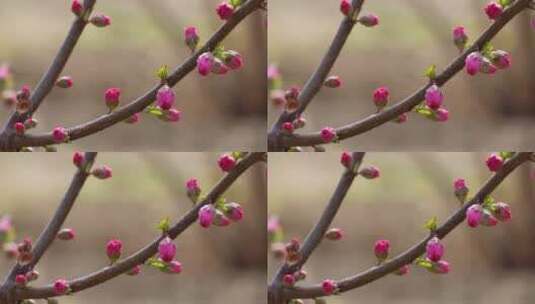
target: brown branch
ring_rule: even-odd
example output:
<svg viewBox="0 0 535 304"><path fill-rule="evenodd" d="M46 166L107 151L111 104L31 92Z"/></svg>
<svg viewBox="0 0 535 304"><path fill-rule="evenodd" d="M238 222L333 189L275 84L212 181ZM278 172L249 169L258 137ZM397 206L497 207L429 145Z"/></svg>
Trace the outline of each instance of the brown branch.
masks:
<svg viewBox="0 0 535 304"><path fill-rule="evenodd" d="M119 108L111 113L103 115L93 120L71 128L67 129L70 140L74 140L88 136L103 130L109 127L125 120L136 113L143 111L148 106L152 104L155 100L157 91L161 88L162 84L158 84L142 96L126 105ZM167 79L167 84L172 87L174 86L192 71L195 69L197 59L202 53L214 50L232 31L238 24L259 7L263 0L249 0L238 9L234 14L232 18L225 23L212 35L208 41L183 63L177 67ZM43 146L55 144L51 131L50 133L35 135L28 134L23 136L17 136L13 138L12 143L13 148L17 149L30 146Z"/></svg>
<svg viewBox="0 0 535 304"><path fill-rule="evenodd" d="M391 121L402 114L410 111L424 100L425 91L433 84L429 83L419 89L410 96L383 111L379 113L373 114L359 121L337 128L336 133L339 140L345 139L359 135L371 130L383 124ZM518 0L512 6L505 10L501 17L490 25L474 43L474 44L453 61L443 72L436 77L435 82L438 86L443 86L454 76L464 68L466 58L470 53L482 49L484 45L492 40L504 27L510 21L518 14L528 7L530 0ZM297 134L289 135L280 133L276 139L277 146L274 148L284 149L297 146L311 146L324 144L319 132L307 134Z"/></svg>
<svg viewBox="0 0 535 304"><path fill-rule="evenodd" d="M346 169L339 181L337 187L324 210L320 218L316 224L306 237L300 250L300 259L295 263L291 264L285 263L279 269L270 286L270 292L276 294L278 290L281 290L281 282L282 278L285 274L292 273L300 269L305 264L312 253L315 250L322 240L327 230L328 230L342 203L357 174L359 168L365 155L363 152L355 152L353 155L353 162L352 169Z"/></svg>
<svg viewBox="0 0 535 304"><path fill-rule="evenodd" d="M436 231L393 259L384 263L379 266L374 266L367 270L353 276L339 280L337 283L340 292L348 291L363 286L397 270L401 267L411 263L417 258L424 254L427 242L433 237L436 236L442 239L460 224L464 221L466 210L472 205L481 203L485 197L491 194L506 178L511 173L518 167L529 160L532 156L532 152L522 152L517 154L503 165L502 169L495 173L480 189L475 196L447 219ZM325 296L321 286L315 285L316 286L304 287L285 288L281 291L283 299L308 298L315 298Z"/></svg>
<svg viewBox="0 0 535 304"><path fill-rule="evenodd" d="M266 160L266 153L262 152L255 152L247 155L227 174L215 185L206 197L180 219L168 232L169 237L175 239L192 224L197 220L199 209L204 205L213 203L249 168L257 162ZM68 282L72 292L78 292L91 287L98 285L127 272L137 265L143 264L148 259L156 254L158 250L158 245L164 236L160 236L139 251L113 265L79 278L72 280ZM47 298L56 296L52 285L41 287L35 287L19 288L15 290L15 297L20 300L25 299L36 299Z"/></svg>
<svg viewBox="0 0 535 304"><path fill-rule="evenodd" d="M31 106L28 112L23 114L15 112L9 117L2 130L0 138L5 143L0 143L0 147L6 146L6 149L13 149L9 143L9 139L14 138L14 132L11 127L17 122L21 122L32 116L32 114L36 111L43 101L53 88L58 78L62 72L75 47L87 24L87 21L80 17L76 17L70 29L68 34L50 66L41 79L34 90L30 98ZM97 0L85 0L83 4L86 11L91 12Z"/></svg>
<svg viewBox="0 0 535 304"><path fill-rule="evenodd" d="M286 111L281 114L276 122L272 127L269 137L274 150L278 150L278 139L281 135L280 129L282 124L285 122L292 121L303 113L312 100L320 90L326 78L330 72L341 52L343 47L353 28L356 23L356 19L361 10L365 0L352 0L352 6L354 9L353 17L349 16L344 17L330 46L322 59L320 64L308 80L302 90L298 97L299 102L299 106L297 110L293 112Z"/></svg>

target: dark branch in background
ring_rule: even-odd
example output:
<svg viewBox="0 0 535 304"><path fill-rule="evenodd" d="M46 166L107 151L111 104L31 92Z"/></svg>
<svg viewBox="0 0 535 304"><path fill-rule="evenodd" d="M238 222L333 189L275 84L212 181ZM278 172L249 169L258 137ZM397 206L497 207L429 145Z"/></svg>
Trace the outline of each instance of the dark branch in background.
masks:
<svg viewBox="0 0 535 304"><path fill-rule="evenodd" d="M433 83L428 83L410 96L379 113L371 115L363 119L336 129L336 134L340 140L346 139L369 131L400 116L401 114L409 112L425 99L425 92ZM446 68L442 73L438 75L434 81L436 85L442 86L460 71L464 68L466 58L470 53L482 49L484 45L492 40L514 17L527 8L531 0L517 0L512 6L505 10L501 17L490 25L490 27L475 41L471 47L467 49L451 63ZM270 141L270 148L277 149L285 149L297 146L311 146L324 144L319 132L308 134L297 134L289 135L278 132L274 142Z"/></svg>
<svg viewBox="0 0 535 304"><path fill-rule="evenodd" d="M491 177L479 190L475 196L466 203L446 220L436 231L428 236L406 251L400 254L391 260L384 263L379 266L374 266L367 270L350 277L339 280L337 283L340 292L348 291L363 286L399 269L401 267L411 263L417 258L425 253L425 248L427 243L432 237L436 236L441 239L443 238L460 224L464 221L466 210L472 205L482 203L485 197L489 195L518 167L529 160L533 156L533 152L518 153L504 164L502 168ZM317 298L325 295L321 286L317 285L316 286L304 287L282 288L281 292L282 296L281 298L286 300L290 299Z"/></svg>
<svg viewBox="0 0 535 304"><path fill-rule="evenodd" d="M192 224L197 220L199 209L204 205L213 203L248 169L253 165L258 162L266 160L266 153L262 152L255 152L247 155L213 187L206 197L180 219L168 232L170 238L175 239ZM95 272L68 282L72 292L77 292L100 284L129 271L136 266L142 264L148 259L156 254L158 250L158 245L165 236L160 236L139 251L124 259L119 261L111 266L107 267ZM52 285L41 287L33 287L19 288L15 290L15 295L16 299L36 299L47 298L56 296Z"/></svg>
<svg viewBox="0 0 535 304"><path fill-rule="evenodd" d="M208 41L183 63L177 67L167 79L167 84L172 87L174 86L192 71L196 68L196 59L203 53L209 51L213 51L232 31L235 27L262 4L263 0L249 0L233 14L232 18L225 23L212 35ZM140 112L153 103L155 99L157 91L161 88L162 84L158 84L142 96L126 105L121 107L109 114L103 115L93 120L68 129L67 130L70 140L75 140L96 133L125 120L136 113ZM0 149L4 146L11 150L18 150L23 147L40 146L44 146L56 144L52 136L51 132L48 133L35 135L27 134L23 136L0 136Z"/></svg>
<svg viewBox="0 0 535 304"><path fill-rule="evenodd" d="M353 169L348 169L343 173L335 191L317 223L307 236L304 241L300 251L300 258L296 263L292 264L285 263L280 267L269 288L269 292L275 295L282 290L282 285L281 281L283 276L289 273L293 273L299 270L305 264L312 253L321 242L326 232L329 228L357 174L359 168L365 155L363 152L355 152L353 155Z"/></svg>
<svg viewBox="0 0 535 304"><path fill-rule="evenodd" d="M298 97L299 102L299 106L297 110L293 112L286 111L281 114L276 122L273 126L268 138L270 145L274 145L272 150L280 150L278 139L281 136L280 129L284 122L292 121L303 113L309 104L322 87L323 83L333 67L336 60L339 56L355 24L365 0L352 0L352 6L354 9L353 17L347 16L343 19L329 48L315 71L306 83Z"/></svg>

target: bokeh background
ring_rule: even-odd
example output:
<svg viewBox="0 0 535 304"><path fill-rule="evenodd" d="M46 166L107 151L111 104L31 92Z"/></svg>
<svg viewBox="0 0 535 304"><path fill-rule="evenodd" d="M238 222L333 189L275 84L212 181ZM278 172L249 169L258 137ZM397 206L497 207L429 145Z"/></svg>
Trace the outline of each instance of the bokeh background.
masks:
<svg viewBox="0 0 535 304"><path fill-rule="evenodd" d="M302 132L318 131L325 126L338 127L363 118L376 111L371 98L374 89L380 86L389 86L391 93L391 102L398 102L425 84L424 70L435 63L440 71L459 54L451 39L452 27L464 24L473 42L490 23L482 9L488 0L453 0L445 2L440 0L416 0L404 1L376 0L365 3L364 11L379 14L380 25L372 29L356 26L331 73L341 77L345 83L341 89L322 89L305 114L309 124ZM496 48L509 51L514 59L512 67L491 77L479 76L471 78L463 72L459 74L445 86L445 105L450 112L450 121L442 124L433 122L413 114L409 115L409 122L401 126L394 123L388 123L366 134L343 141L341 145L361 150L392 151L473 151L513 149L520 150L532 150L535 146L533 139L535 135L535 81L532 76L535 72L535 33L528 24L533 11L527 11L521 14L502 31L492 43ZM293 85L303 86L320 61L332 39L342 19L338 0L320 1L296 1L270 0L270 10L268 59L281 69L286 87ZM270 125L279 114L279 110L271 108L269 118Z"/></svg>
<svg viewBox="0 0 535 304"><path fill-rule="evenodd" d="M465 178L471 190L476 191L490 175L484 163L487 154L479 153L368 153L363 164L379 166L382 176L375 180L356 179L332 225L346 231L345 239L337 242L323 241L312 255L305 269L309 275L303 285L320 282L326 278L338 279L355 274L372 266L376 261L373 251L373 244L378 239L390 239L392 255L399 254L426 236L425 222L434 216L443 221L458 208L458 203L452 192L452 181L459 176ZM534 302L535 292L532 287L535 282L535 239L533 235L535 203L535 165L519 167L494 193L493 197L512 205L513 221L490 228L469 229L464 222L443 240L446 250L445 259L450 262L451 272L446 275L435 275L416 267L411 267L411 273L403 277L391 275L360 288L328 299L328 303L338 304L361 303L449 303L477 304L490 303L505 303L526 304ZM330 198L343 171L338 153L302 153L286 155L271 153L269 162L268 213L279 216L287 239L298 237L301 241L313 226ZM280 264L270 256L268 260L268 277L272 276Z"/></svg>
<svg viewBox="0 0 535 304"><path fill-rule="evenodd" d="M112 17L112 26L102 30L90 25L85 31L63 73L72 76L76 85L70 90L53 89L36 116L41 123L36 132L48 131L57 125L72 126L91 120L107 111L103 101L103 94L108 87L117 86L122 88L122 104L126 104L144 93L156 83L155 71L166 63L171 69L182 63L191 53L183 42L183 27L191 25L199 27L202 43L223 24L214 11L218 0L191 1L183 0L117 0L97 2L95 11L104 13ZM183 111L183 120L177 124L164 123L148 115L143 115L142 123L135 125L119 124L96 135L76 141L75 146L83 150L116 151L223 151L231 149L260 150L265 148L266 110L265 98L266 84L266 12L255 12L240 24L223 43L226 48L237 50L244 56L245 67L237 72L230 73L223 77L210 76L203 79L194 71L176 86L178 108ZM34 87L51 62L64 38L73 19L70 9L70 0L46 1L32 0L28 1L2 0L0 14L0 61L10 64L14 71L17 85L28 84ZM4 121L8 113L0 110L0 121Z"/></svg>
<svg viewBox="0 0 535 304"><path fill-rule="evenodd" d="M97 270L107 265L105 243L112 238L123 239L125 254L132 254L159 235L156 226L160 219L168 216L175 221L192 207L185 193L184 182L191 177L197 177L204 189L208 190L223 176L216 164L217 154L209 153L155 153L151 154L115 153L99 153L96 163L110 165L113 169L113 178L103 181L92 178L88 180L64 226L74 228L77 232L77 239L70 242L55 242L44 256L38 267L41 276L34 286L48 284L59 277L74 278ZM62 299L61 303L81 304L86 303L184 303L188 304L233 303L265 303L266 240L266 171L264 164L256 164L223 195L229 200L242 203L246 215L243 221L225 228L212 228L205 230L195 223L177 239L177 258L182 262L184 269L180 275L163 274L145 266L141 275L134 277L123 275L96 287ZM69 153L43 154L36 155L3 154L0 159L2 169L0 188L0 214L11 214L20 238L30 236L35 240L54 212L75 171ZM12 264L0 255L0 272L3 276Z"/></svg>

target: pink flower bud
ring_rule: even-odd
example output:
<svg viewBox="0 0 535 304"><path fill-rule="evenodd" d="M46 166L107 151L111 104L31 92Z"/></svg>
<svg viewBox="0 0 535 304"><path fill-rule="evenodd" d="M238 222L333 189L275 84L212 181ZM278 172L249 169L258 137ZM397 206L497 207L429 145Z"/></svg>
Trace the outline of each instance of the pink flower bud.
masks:
<svg viewBox="0 0 535 304"><path fill-rule="evenodd" d="M211 72L217 75L224 75L228 73L229 69L224 63L223 61L218 58L214 58L214 60L212 66Z"/></svg>
<svg viewBox="0 0 535 304"><path fill-rule="evenodd" d="M66 129L62 127L55 127L52 132L53 140L57 143L62 143L67 141L68 139L68 133Z"/></svg>
<svg viewBox="0 0 535 304"><path fill-rule="evenodd" d="M105 102L110 111L112 111L119 105L121 92L120 88L110 88L105 91Z"/></svg>
<svg viewBox="0 0 535 304"><path fill-rule="evenodd" d="M11 77L11 72L10 68L7 64L4 64L0 65L0 82L2 82L6 80L7 78Z"/></svg>
<svg viewBox="0 0 535 304"><path fill-rule="evenodd" d="M38 123L39 122L35 119L31 117L24 121L24 125L26 128L27 129L31 129L36 127Z"/></svg>
<svg viewBox="0 0 535 304"><path fill-rule="evenodd" d="M426 90L425 97L426 105L430 108L434 110L435 110L439 109L442 104L444 98L442 93L437 85L432 85Z"/></svg>
<svg viewBox="0 0 535 304"><path fill-rule="evenodd" d="M491 53L492 63L499 69L506 69L510 67L512 61L511 56L508 52L500 50L496 50L498 51L494 51Z"/></svg>
<svg viewBox="0 0 535 304"><path fill-rule="evenodd" d="M17 98L19 101L22 100L27 100L29 99L31 95L31 91L29 86L27 85L23 85L21 89L17 93Z"/></svg>
<svg viewBox="0 0 535 304"><path fill-rule="evenodd" d="M56 81L56 86L66 89L66 88L70 88L74 85L73 80L70 76L64 76L60 78Z"/></svg>
<svg viewBox="0 0 535 304"><path fill-rule="evenodd" d="M63 228L65 229L60 230L57 235L57 238L61 240L73 240L75 237L75 232L73 229L67 228Z"/></svg>
<svg viewBox="0 0 535 304"><path fill-rule="evenodd" d="M335 281L333 280L327 279L322 282L322 289L325 295L331 295L337 292L337 285Z"/></svg>
<svg viewBox="0 0 535 304"><path fill-rule="evenodd" d="M480 223L483 215L483 209L480 204L476 204L469 207L466 212L466 217L468 226L473 228L477 227Z"/></svg>
<svg viewBox="0 0 535 304"><path fill-rule="evenodd" d="M379 24L379 18L377 15L373 14L370 13L362 16L358 19L359 23L367 27L373 27Z"/></svg>
<svg viewBox="0 0 535 304"><path fill-rule="evenodd" d="M190 199L195 203L198 199L200 194L201 194L201 189L198 180L194 178L190 178L186 183L187 194Z"/></svg>
<svg viewBox="0 0 535 304"><path fill-rule="evenodd" d="M83 13L83 9L84 10L83 6L79 0L73 0L71 6L71 10L75 15L80 17Z"/></svg>
<svg viewBox="0 0 535 304"><path fill-rule="evenodd" d="M175 258L176 252L176 246L173 242L168 236L161 241L160 242L158 248L159 257L162 261L166 262L170 262Z"/></svg>
<svg viewBox="0 0 535 304"><path fill-rule="evenodd" d="M340 5L340 10L345 16L349 16L352 12L353 10L352 5L349 0L341 0Z"/></svg>
<svg viewBox="0 0 535 304"><path fill-rule="evenodd" d="M486 163L486 164L488 168L491 172L495 172L499 171L502 167L504 163L503 159L497 154L492 154L487 158Z"/></svg>
<svg viewBox="0 0 535 304"><path fill-rule="evenodd" d="M296 281L294 275L290 274L286 274L285 276L284 274L282 281L283 285L287 287L293 287Z"/></svg>
<svg viewBox="0 0 535 304"><path fill-rule="evenodd" d="M286 122L282 124L281 129L284 133L288 134L292 134L294 131L294 126L292 122Z"/></svg>
<svg viewBox="0 0 535 304"><path fill-rule="evenodd" d="M16 274L15 281L16 285L22 287L26 285L27 283L27 279L25 275L23 274L18 274L17 276Z"/></svg>
<svg viewBox="0 0 535 304"><path fill-rule="evenodd" d="M141 118L141 114L139 113L135 113L125 120L125 123L131 124L135 124L139 122Z"/></svg>
<svg viewBox="0 0 535 304"><path fill-rule="evenodd" d="M300 93L300 88L296 86L293 86L285 92L286 106L288 111L292 111L296 110L299 106L299 102L298 98Z"/></svg>
<svg viewBox="0 0 535 304"><path fill-rule="evenodd" d="M406 113L402 113L402 114L397 117L397 118L393 120L396 123L402 124L406 122L407 122L408 118L408 114Z"/></svg>
<svg viewBox="0 0 535 304"><path fill-rule="evenodd" d="M300 116L293 121L293 125L294 129L297 129L305 127L306 123L306 119L304 117Z"/></svg>
<svg viewBox="0 0 535 304"><path fill-rule="evenodd" d="M62 279L59 279L54 282L54 291L56 295L63 295L69 292L70 288L68 283L66 280Z"/></svg>
<svg viewBox="0 0 535 304"><path fill-rule="evenodd" d="M231 220L235 222L237 222L243 219L244 213L243 209L241 205L235 202L231 202L224 205L225 207L225 213L227 217Z"/></svg>
<svg viewBox="0 0 535 304"><path fill-rule="evenodd" d="M430 260L434 262L436 262L440 261L444 254L444 247L440 242L440 240L436 237L434 237L428 241L426 247L426 257Z"/></svg>
<svg viewBox="0 0 535 304"><path fill-rule="evenodd" d="M405 265L403 266L394 272L394 274L401 276L408 274L410 271L409 265Z"/></svg>
<svg viewBox="0 0 535 304"><path fill-rule="evenodd" d="M483 212L482 218L480 224L487 227L493 227L497 225L498 221L492 214L489 210L484 209Z"/></svg>
<svg viewBox="0 0 535 304"><path fill-rule="evenodd" d="M230 171L235 167L236 163L236 161L231 155L227 154L224 154L220 156L218 160L218 164L221 170L225 172L229 172Z"/></svg>
<svg viewBox="0 0 535 304"><path fill-rule="evenodd" d="M14 128L16 134L21 136L25 134L26 128L24 124L20 122L16 122L18 123L15 123Z"/></svg>
<svg viewBox="0 0 535 304"><path fill-rule="evenodd" d="M227 66L231 69L233 70L237 70L239 69L243 66L244 62L242 57L238 52L231 50L225 52L224 57L224 61L226 65Z"/></svg>
<svg viewBox="0 0 535 304"><path fill-rule="evenodd" d="M111 262L112 263L113 263L120 258L122 251L122 243L120 240L114 239L108 242L106 247L106 251L107 255Z"/></svg>
<svg viewBox="0 0 535 304"><path fill-rule="evenodd" d="M214 64L214 57L211 52L206 52L202 54L197 58L197 67L198 71L201 76L206 76L211 72L213 64Z"/></svg>
<svg viewBox="0 0 535 304"><path fill-rule="evenodd" d="M341 86L342 85L342 81L340 77L338 76L330 76L325 80L324 85L329 88L337 88Z"/></svg>
<svg viewBox="0 0 535 304"><path fill-rule="evenodd" d="M466 71L469 75L473 76L477 74L480 70L482 63L482 55L478 52L472 52L466 57L465 61L465 65Z"/></svg>
<svg viewBox="0 0 535 304"><path fill-rule="evenodd" d="M97 27L106 27L110 25L111 23L111 19L110 17L103 14L96 14L88 21Z"/></svg>
<svg viewBox="0 0 535 304"><path fill-rule="evenodd" d="M428 270L430 271L437 274L445 274L449 273L450 269L450 264L446 261L442 260L435 263L432 263L432 267Z"/></svg>
<svg viewBox="0 0 535 304"><path fill-rule="evenodd" d="M38 279L40 274L39 273L39 272L35 270L30 270L32 271L27 272L25 276L26 276L27 283L28 282L34 281Z"/></svg>
<svg viewBox="0 0 535 304"><path fill-rule="evenodd" d="M456 196L461 203L464 203L465 201L469 190L468 187L467 187L464 179L459 178L454 181L454 192Z"/></svg>
<svg viewBox="0 0 535 304"><path fill-rule="evenodd" d="M343 166L349 169L350 167L351 169L352 163L353 161L352 156L349 152L345 152L345 150L341 155L340 162Z"/></svg>
<svg viewBox="0 0 535 304"><path fill-rule="evenodd" d="M206 228L210 227L213 222L215 215L215 211L214 207L210 204L208 204L199 209L198 215L200 227Z"/></svg>
<svg viewBox="0 0 535 304"><path fill-rule="evenodd" d="M175 102L175 93L169 86L165 85L158 90L156 100L156 105L162 109L164 110L168 110L172 108L174 106Z"/></svg>
<svg viewBox="0 0 535 304"><path fill-rule="evenodd" d="M128 270L127 275L131 276L135 276L140 274L141 272L141 265L137 265L129 271Z"/></svg>
<svg viewBox="0 0 535 304"><path fill-rule="evenodd" d="M329 143L335 140L337 136L336 133L335 129L330 127L326 127L322 129L320 133L322 139L325 143Z"/></svg>
<svg viewBox="0 0 535 304"><path fill-rule="evenodd" d="M461 53L463 51L465 47L468 40L468 36L467 35L464 27L462 26L458 26L453 29L453 39L454 43Z"/></svg>
<svg viewBox="0 0 535 304"><path fill-rule="evenodd" d="M376 89L373 94L373 100L376 106L379 110L383 108L387 105L389 98L390 93L388 88L386 87L381 87L377 89Z"/></svg>
<svg viewBox="0 0 535 304"><path fill-rule="evenodd" d="M359 171L359 175L367 179L374 179L380 177L380 169L374 166L370 166L364 168Z"/></svg>
<svg viewBox="0 0 535 304"><path fill-rule="evenodd" d="M23 241L18 244L17 245L17 250L18 252L17 257L19 262L23 264L27 263L31 260L33 256L31 250L32 252L32 240L29 238L25 238Z"/></svg>
<svg viewBox="0 0 535 304"><path fill-rule="evenodd" d="M73 154L73 163L76 167L81 168L85 160L85 157L83 153L78 151Z"/></svg>
<svg viewBox="0 0 535 304"><path fill-rule="evenodd" d="M221 20L227 20L231 18L234 12L234 8L229 4L225 2L222 2L217 6L216 11Z"/></svg>
<svg viewBox="0 0 535 304"><path fill-rule="evenodd" d="M499 4L495 2L491 2L485 6L484 10L490 20L495 20L501 16L503 12L503 7Z"/></svg>
<svg viewBox="0 0 535 304"><path fill-rule="evenodd" d="M478 70L482 73L492 75L496 73L497 72L497 68L488 58L484 57L483 56L481 63L480 70Z"/></svg>
<svg viewBox="0 0 535 304"><path fill-rule="evenodd" d="M434 119L439 122L445 122L449 120L449 111L445 108L438 108L434 113Z"/></svg>
<svg viewBox="0 0 535 304"><path fill-rule="evenodd" d="M180 274L182 271L182 265L179 261L175 260L173 261L171 261L168 265L168 269L169 273L176 274Z"/></svg>
<svg viewBox="0 0 535 304"><path fill-rule="evenodd" d="M199 34L197 28L193 26L189 26L184 29L184 37L186 45L189 47L192 52L195 51L200 39Z"/></svg>
<svg viewBox="0 0 535 304"><path fill-rule="evenodd" d="M11 219L11 217L6 215L7 216L4 216L0 217L0 237L1 235L1 234L5 234L9 232L13 227Z"/></svg>
<svg viewBox="0 0 535 304"><path fill-rule="evenodd" d="M495 210L494 215L497 219L503 222L507 222L511 220L512 216L511 209L509 205L505 203L501 202L498 202L495 206Z"/></svg>
<svg viewBox="0 0 535 304"><path fill-rule="evenodd" d="M163 119L168 122L178 122L180 121L182 117L182 113L180 110L173 108L166 111L164 111L164 115Z"/></svg>
<svg viewBox="0 0 535 304"><path fill-rule="evenodd" d="M331 228L325 233L325 237L326 239L335 241L340 240L343 238L344 233L342 229L338 228Z"/></svg>
<svg viewBox="0 0 535 304"><path fill-rule="evenodd" d="M107 179L112 177L112 171L111 167L104 165L98 167L93 169L91 173L93 176L99 179Z"/></svg>
<svg viewBox="0 0 535 304"><path fill-rule="evenodd" d="M267 228L268 233L273 234L277 233L281 228L281 226L279 218L276 216L272 215L268 217Z"/></svg>
<svg viewBox="0 0 535 304"><path fill-rule="evenodd" d="M220 227L225 227L231 224L230 220L228 217L227 218L223 212L217 209L215 210L215 214L213 222L214 225Z"/></svg>
<svg viewBox="0 0 535 304"><path fill-rule="evenodd" d="M377 240L374 246L374 251L375 255L379 261L383 261L386 260L389 254L390 244L389 240Z"/></svg>

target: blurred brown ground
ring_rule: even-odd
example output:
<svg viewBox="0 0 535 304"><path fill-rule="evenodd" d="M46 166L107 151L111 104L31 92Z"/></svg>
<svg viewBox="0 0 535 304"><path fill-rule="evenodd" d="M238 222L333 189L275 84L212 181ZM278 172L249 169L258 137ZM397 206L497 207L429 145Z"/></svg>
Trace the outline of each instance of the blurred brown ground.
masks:
<svg viewBox="0 0 535 304"><path fill-rule="evenodd" d="M357 177L332 225L344 229L347 237L338 242L323 242L313 254L305 269L310 275L303 285L317 283L326 278L339 279L365 270L374 264L373 243L382 237L391 241L392 254L397 255L427 235L423 224L435 215L441 222L457 209L458 203L451 190L452 181L459 176L465 178L471 190L475 192L490 175L484 164L485 153L367 153L364 164L379 166L382 176L376 180L364 180ZM329 298L328 303L340 304L359 303L426 303L463 304L504 303L527 304L533 303L535 292L532 287L535 282L535 240L533 233L535 226L535 180L528 178L530 169L535 171L535 165L522 167L508 178L493 195L498 200L508 202L513 208L513 221L490 228L469 229L464 222L443 240L446 250L445 259L451 263L451 273L447 275L434 275L413 266L409 275L402 277L391 275L363 287L338 296ZM303 240L318 218L335 188L342 171L338 153L302 153L285 155L271 153L269 162L268 205L268 214L279 214L287 239L297 237ZM268 277L272 276L279 263L270 257L268 261Z"/></svg>
<svg viewBox="0 0 535 304"><path fill-rule="evenodd" d="M131 254L156 237L158 233L155 227L159 220L167 216L175 220L190 209L191 205L183 189L185 180L197 176L204 190L212 187L222 175L216 164L217 153L159 153L145 154L123 153L100 153L97 158L97 164L109 164L113 169L114 178L104 181L89 179L64 226L76 229L78 236L74 242L56 242L45 255L38 267L41 277L34 286L48 284L59 277L74 278L97 270L106 265L105 244L110 238L120 238L124 241L125 254ZM265 240L266 196L265 165L257 164L241 177L224 196L229 200L242 203L245 213L244 221L222 229L212 228L205 231L195 224L177 239L177 257L183 264L183 273L176 276L163 274L145 267L139 277L121 276L95 288L61 299L61 303L111 303L183 303L187 304L236 303L265 303L265 284L266 254ZM75 169L71 164L71 155L67 153L52 154L3 154L0 158L1 175L0 180L0 214L10 213L18 230L19 237L30 236L35 239L53 213L69 183ZM0 272L3 276L12 264L0 256Z"/></svg>
<svg viewBox="0 0 535 304"><path fill-rule="evenodd" d="M106 13L112 17L112 27L100 29L91 26L86 29L63 73L74 77L75 85L71 90L53 90L35 117L41 122L36 132L50 131L55 125L72 126L92 119L106 112L103 100L103 92L110 86L119 86L123 89L122 105L144 93L156 83L155 70L165 64L172 68L183 62L190 54L183 42L183 27L193 24L199 28L202 44L222 23L215 14L216 0L198 2L182 0L116 0L98 2L95 11ZM177 124L167 124L145 115L140 124L133 126L122 124L73 143L78 149L108 151L223 151L231 149L256 150L265 150L266 109L265 98L266 42L265 13L256 12L246 19L223 43L227 48L239 51L244 57L245 67L224 77L211 76L203 79L194 71L176 86L178 108L183 111L183 120ZM26 83L34 87L50 63L67 33L73 17L70 11L70 1L3 0L0 5L0 63L7 62L14 68L17 85ZM8 113L0 110L0 121L4 121Z"/></svg>
<svg viewBox="0 0 535 304"><path fill-rule="evenodd" d="M343 88L335 90L323 89L308 109L306 114L309 124L302 132L317 131L325 126L338 127L363 118L375 111L371 96L374 89L384 85L390 88L392 102L398 102L425 84L424 69L435 63L440 71L459 54L451 41L451 30L456 25L464 25L473 42L490 23L482 10L486 0L463 1L419 0L400 1L376 0L366 2L363 12L374 12L380 16L380 25L372 29L356 26L331 73L340 76L344 82ZM509 51L513 58L513 65L509 70L500 72L492 77L478 76L472 79L463 72L454 77L445 87L445 106L450 110L450 121L444 124L435 123L413 114L409 115L409 122L401 126L393 123L386 124L368 133L342 142L341 146L362 150L386 151L460 151L509 150L535 150L535 80L532 76L535 72L535 33L528 24L533 12L524 12L506 27L492 43L497 48ZM271 0L270 4L269 41L269 62L278 64L283 74L286 86L295 85L302 86L319 63L334 35L341 19L338 0L320 1L293 1ZM268 120L271 124L280 112L270 107Z"/></svg>

